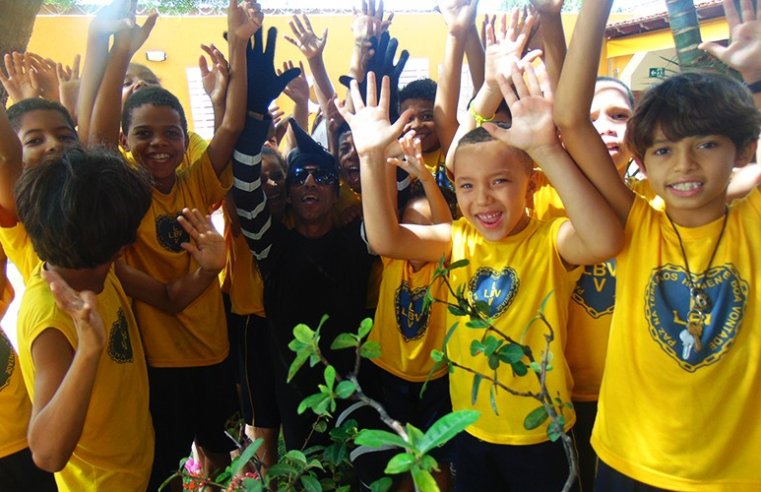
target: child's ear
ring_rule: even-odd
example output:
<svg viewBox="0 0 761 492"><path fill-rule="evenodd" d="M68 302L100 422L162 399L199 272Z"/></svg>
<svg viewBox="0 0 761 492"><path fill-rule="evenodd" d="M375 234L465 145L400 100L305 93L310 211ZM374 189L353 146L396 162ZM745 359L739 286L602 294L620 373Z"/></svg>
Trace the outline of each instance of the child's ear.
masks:
<svg viewBox="0 0 761 492"><path fill-rule="evenodd" d="M185 146L186 152L189 147L190 145L190 138L188 133L186 131L185 136Z"/></svg>
<svg viewBox="0 0 761 492"><path fill-rule="evenodd" d="M533 196L537 189L538 185L538 175L537 171L533 171L529 177L525 199L527 204L531 204Z"/></svg>
<svg viewBox="0 0 761 492"><path fill-rule="evenodd" d="M126 136L121 131L119 134L119 143L125 151L129 152L130 151L128 142Z"/></svg>
<svg viewBox="0 0 761 492"><path fill-rule="evenodd" d="M745 146L745 148L738 152L735 159L734 163L734 167L742 167L748 164L756 153L758 145L758 141L755 141Z"/></svg>

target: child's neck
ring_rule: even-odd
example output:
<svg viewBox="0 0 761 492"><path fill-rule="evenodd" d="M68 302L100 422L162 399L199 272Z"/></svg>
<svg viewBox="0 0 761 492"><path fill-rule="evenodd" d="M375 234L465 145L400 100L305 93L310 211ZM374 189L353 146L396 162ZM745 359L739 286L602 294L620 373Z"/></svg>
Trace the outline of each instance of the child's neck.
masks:
<svg viewBox="0 0 761 492"><path fill-rule="evenodd" d="M45 269L49 271L53 271L59 274L71 288L79 292L87 290L98 294L103 291L105 281L112 263L110 262L93 268L85 269L70 269L56 266L49 263L45 263Z"/></svg>
<svg viewBox="0 0 761 492"><path fill-rule="evenodd" d="M171 192L173 188L176 181L176 174L170 176L172 177L161 181L154 179L154 183L153 187L161 193L167 195Z"/></svg>

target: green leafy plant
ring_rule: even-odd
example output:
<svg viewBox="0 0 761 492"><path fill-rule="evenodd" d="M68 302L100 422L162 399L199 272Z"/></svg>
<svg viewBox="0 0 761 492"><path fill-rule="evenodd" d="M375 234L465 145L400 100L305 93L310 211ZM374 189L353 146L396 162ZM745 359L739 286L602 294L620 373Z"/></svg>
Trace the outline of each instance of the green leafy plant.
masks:
<svg viewBox="0 0 761 492"><path fill-rule="evenodd" d="M464 328L484 331L481 337L471 342L470 352L473 357L484 356L492 373L486 374L451 360L448 356L447 346L455 331L462 328L459 322L454 323L447 332L442 350L434 350L431 354L436 363L430 374L434 373L443 365L447 365L450 372L457 370L473 373L472 400L474 404L484 381L488 382L492 410L498 415L496 400L497 389L503 390L514 396L535 399L539 405L524 418L524 429L532 430L546 424L546 432L551 442L561 440L568 460L569 472L563 491L570 490L578 474L578 464L572 439L564 430L566 422L565 411L574 408L570 402L564 402L557 393L554 397L547 386L547 373L553 370L552 343L555 339L555 330L544 315L544 310L552 292L545 297L537 313L529 322L523 332L520 340L516 340L494 326L489 305L482 301L472 301L466 293L464 283L455 290L449 282L449 273L453 270L467 266L469 261L464 259L447 266L441 258L425 298L423 309L427 309L434 302L445 303L453 315L468 318ZM538 383L536 391L516 391L499 379L499 368L509 366L513 375L523 377L533 374ZM537 359L531 347L522 343L526 336L538 324L544 327L545 348ZM433 298L432 292L438 291L442 281L454 301Z"/></svg>

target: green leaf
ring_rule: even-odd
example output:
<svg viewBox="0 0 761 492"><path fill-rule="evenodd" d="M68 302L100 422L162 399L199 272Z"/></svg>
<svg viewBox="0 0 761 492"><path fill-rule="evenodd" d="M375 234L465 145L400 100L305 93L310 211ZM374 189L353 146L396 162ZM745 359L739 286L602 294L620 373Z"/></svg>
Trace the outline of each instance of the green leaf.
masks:
<svg viewBox="0 0 761 492"><path fill-rule="evenodd" d="M325 314L322 317L317 329L317 332L319 332L324 324L329 318L329 315Z"/></svg>
<svg viewBox="0 0 761 492"><path fill-rule="evenodd" d="M360 339L364 339L370 332L373 327L373 320L370 318L366 318L361 321L358 334Z"/></svg>
<svg viewBox="0 0 761 492"><path fill-rule="evenodd" d="M426 290L423 303L423 312L427 311L430 307L433 304L434 300L431 293L431 286L430 284Z"/></svg>
<svg viewBox="0 0 761 492"><path fill-rule="evenodd" d="M484 377L480 374L475 374L473 379L472 390L472 405L475 406L480 385L483 378Z"/></svg>
<svg viewBox="0 0 761 492"><path fill-rule="evenodd" d="M296 450L291 450L286 453L284 457L287 460L298 463L303 466L306 466L307 462L307 459L303 452Z"/></svg>
<svg viewBox="0 0 761 492"><path fill-rule="evenodd" d="M217 476L214 480L215 482L220 483L225 483L230 480L231 476L232 476L230 472L229 468Z"/></svg>
<svg viewBox="0 0 761 492"><path fill-rule="evenodd" d="M316 393L305 398L299 405L296 412L300 415L304 413L308 409L312 408L312 409L316 406L326 398L329 398L329 396L323 393Z"/></svg>
<svg viewBox="0 0 761 492"><path fill-rule="evenodd" d="M499 416L498 410L496 402L496 386L492 385L491 387L490 385L490 401L493 411L495 415Z"/></svg>
<svg viewBox="0 0 761 492"><path fill-rule="evenodd" d="M327 430L327 423L324 419L318 419L313 425L314 432L323 433Z"/></svg>
<svg viewBox="0 0 761 492"><path fill-rule="evenodd" d="M499 352L499 356L502 361L509 364L513 364L521 360L524 356L524 352L521 346L515 343L508 343L500 348Z"/></svg>
<svg viewBox="0 0 761 492"><path fill-rule="evenodd" d="M532 370L538 374L542 373L541 372L541 365L539 362L533 361L532 361L529 366L531 369Z"/></svg>
<svg viewBox="0 0 761 492"><path fill-rule="evenodd" d="M451 314L455 316L466 316L467 312L457 307L453 306L449 305L451 306L448 306L448 309Z"/></svg>
<svg viewBox="0 0 761 492"><path fill-rule="evenodd" d="M495 354L491 354L493 355L488 356L488 363L489 367L493 370L497 370L498 369L500 364L500 360L498 356Z"/></svg>
<svg viewBox="0 0 761 492"><path fill-rule="evenodd" d="M299 324L294 327L293 332L295 338L300 342L308 345L312 343L314 338L315 332L305 324Z"/></svg>
<svg viewBox="0 0 761 492"><path fill-rule="evenodd" d="M336 350L354 347L358 346L359 342L356 336L352 334L346 333L340 333L336 338L331 345L330 349Z"/></svg>
<svg viewBox="0 0 761 492"><path fill-rule="evenodd" d="M483 320L479 318L476 318L472 319L466 323L466 327L473 329L482 329L486 328L490 325L489 324Z"/></svg>
<svg viewBox="0 0 761 492"><path fill-rule="evenodd" d="M487 318L488 318L492 315L491 311L491 307L488 302L479 300L475 302L475 308L478 313Z"/></svg>
<svg viewBox="0 0 761 492"><path fill-rule="evenodd" d="M381 430L363 429L355 439L355 443L358 445L363 445L372 447L391 446L397 446L405 449L409 449L409 444L396 434Z"/></svg>
<svg viewBox="0 0 761 492"><path fill-rule="evenodd" d="M528 372L528 368L525 363L521 362L523 361L519 361L512 364L512 368L516 375L520 377L525 376Z"/></svg>
<svg viewBox="0 0 761 492"><path fill-rule="evenodd" d="M540 406L535 409L528 414L524 420L524 428L527 430L532 430L537 428L545 422L549 417L549 416L544 406Z"/></svg>
<svg viewBox="0 0 761 492"><path fill-rule="evenodd" d="M263 483L259 480L254 478L248 477L242 480L243 489L246 492L263 492Z"/></svg>
<svg viewBox="0 0 761 492"><path fill-rule="evenodd" d="M247 447L236 460L231 466L231 471L233 476L237 476L239 473L253 457L264 441L262 438L258 438Z"/></svg>
<svg viewBox="0 0 761 492"><path fill-rule="evenodd" d="M335 392L338 397L342 399L348 398L356 391L356 387L353 382L348 380L343 380L345 381L340 382L336 388Z"/></svg>
<svg viewBox="0 0 761 492"><path fill-rule="evenodd" d="M545 298L542 303L540 307L539 312L541 314L543 314L546 306L548 302L554 291L550 291Z"/></svg>
<svg viewBox="0 0 761 492"><path fill-rule="evenodd" d="M328 413L328 407L335 408L335 402L333 398L328 394L322 393L324 398L312 407L313 412L319 415L323 415Z"/></svg>
<svg viewBox="0 0 761 492"><path fill-rule="evenodd" d="M324 376L328 390L332 391L335 383L336 375L336 369L331 365L324 368Z"/></svg>
<svg viewBox="0 0 761 492"><path fill-rule="evenodd" d="M267 471L267 475L272 478L282 476L294 475L298 473L297 469L290 465L283 463L276 463L270 467Z"/></svg>
<svg viewBox="0 0 761 492"><path fill-rule="evenodd" d="M308 462L307 467L307 469L318 469L322 471L325 471L323 465L319 459L312 459Z"/></svg>
<svg viewBox="0 0 761 492"><path fill-rule="evenodd" d="M307 492L322 492L322 487L318 479L310 475L302 475L300 479L301 483L304 487Z"/></svg>
<svg viewBox="0 0 761 492"><path fill-rule="evenodd" d="M444 354L443 352L435 349L434 348L431 352L431 359L436 362L440 362L443 360Z"/></svg>
<svg viewBox="0 0 761 492"><path fill-rule="evenodd" d="M482 343L478 340L475 339L471 341L470 350L471 356L475 357L475 356L479 355L485 351L485 347L483 343Z"/></svg>
<svg viewBox="0 0 761 492"><path fill-rule="evenodd" d="M311 354L305 348L305 350L298 352L296 356L289 369L287 381L289 383L304 364Z"/></svg>
<svg viewBox="0 0 761 492"><path fill-rule="evenodd" d="M422 431L413 425L407 422L406 427L407 431L410 442L410 445L417 449L417 448L424 437L424 435Z"/></svg>
<svg viewBox="0 0 761 492"><path fill-rule="evenodd" d="M433 492L439 490L437 485L431 473L418 467L413 467L411 470L412 476L417 490L421 492Z"/></svg>
<svg viewBox="0 0 761 492"><path fill-rule="evenodd" d="M361 357L369 359L375 359L381 357L381 347L379 342L375 341L370 341L363 344L360 353Z"/></svg>
<svg viewBox="0 0 761 492"><path fill-rule="evenodd" d="M459 322L455 322L450 328L446 335L444 340L443 347L446 348L447 344L457 328L459 324Z"/></svg>
<svg viewBox="0 0 761 492"><path fill-rule="evenodd" d="M547 429L547 434L550 440L550 441L554 442L558 440L561 436L563 431L562 427L557 426L554 422L551 422Z"/></svg>
<svg viewBox="0 0 761 492"><path fill-rule="evenodd" d="M461 410L446 415L437 420L427 431L416 447L421 453L426 453L435 448L442 445L454 437L479 418L481 412L474 410Z"/></svg>
<svg viewBox="0 0 761 492"><path fill-rule="evenodd" d="M450 264L447 268L449 271L467 266L469 264L469 260L467 259L462 259Z"/></svg>
<svg viewBox="0 0 761 492"><path fill-rule="evenodd" d="M371 492L387 492L391 488L393 484L393 480L389 477L384 477L375 481L370 484L370 488Z"/></svg>
<svg viewBox="0 0 761 492"><path fill-rule="evenodd" d="M501 343L495 336L490 335L485 338L484 343L484 351L485 355L490 356L498 349Z"/></svg>
<svg viewBox="0 0 761 492"><path fill-rule="evenodd" d="M314 367L321 362L319 354L315 353L311 353L313 354L310 354L310 359L309 361L310 367Z"/></svg>
<svg viewBox="0 0 761 492"><path fill-rule="evenodd" d="M433 457L429 455L424 455L419 466L423 469L429 471L440 471L437 461Z"/></svg>
<svg viewBox="0 0 761 492"><path fill-rule="evenodd" d="M403 473L409 471L415 462L415 456L407 453L400 453L393 457L388 463L385 469L384 473L391 474L396 474Z"/></svg>

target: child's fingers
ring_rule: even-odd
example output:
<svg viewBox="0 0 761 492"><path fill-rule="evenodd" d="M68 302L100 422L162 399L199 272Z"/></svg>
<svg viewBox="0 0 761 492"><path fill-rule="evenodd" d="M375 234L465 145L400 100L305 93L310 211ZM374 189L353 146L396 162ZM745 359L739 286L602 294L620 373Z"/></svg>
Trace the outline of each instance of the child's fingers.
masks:
<svg viewBox="0 0 761 492"><path fill-rule="evenodd" d="M510 70L513 83L519 99L522 99L530 95L530 91L523 76L523 72L517 67L517 65L512 61Z"/></svg>
<svg viewBox="0 0 761 492"><path fill-rule="evenodd" d="M304 24L307 28L309 32L314 32L311 24L307 15L303 13L302 17L304 22Z"/></svg>
<svg viewBox="0 0 761 492"><path fill-rule="evenodd" d="M368 107L378 107L377 85L375 76L375 72L370 72L366 75L367 83L366 103ZM383 104L384 100L383 88L385 79L385 76L382 82L381 95L381 105Z"/></svg>
<svg viewBox="0 0 761 492"><path fill-rule="evenodd" d="M542 90L535 70L532 64L527 64L524 68L524 72L526 75L528 93L532 96L542 96Z"/></svg>
<svg viewBox="0 0 761 492"><path fill-rule="evenodd" d="M756 20L756 13L754 10L753 2L750 0L741 0L740 4L741 10L742 21L745 22Z"/></svg>
<svg viewBox="0 0 761 492"><path fill-rule="evenodd" d="M299 30L299 32L303 33L307 31L306 30L304 27L304 26L296 14L295 16L294 14L293 19L294 21Z"/></svg>
<svg viewBox="0 0 761 492"><path fill-rule="evenodd" d="M72 66L71 73L73 77L78 79L79 78L80 70L81 56L80 54L76 54L74 58Z"/></svg>
<svg viewBox="0 0 761 492"><path fill-rule="evenodd" d="M500 73L497 77L498 84L508 106L509 108L518 101L512 86L507 78L504 74Z"/></svg>
<svg viewBox="0 0 761 492"><path fill-rule="evenodd" d="M206 59L207 58L202 55L200 56L199 57L199 69L200 67L202 77L206 77L210 72L208 67L208 63Z"/></svg>
<svg viewBox="0 0 761 492"><path fill-rule="evenodd" d="M355 112L359 112L360 110L364 109L365 105L364 101L362 97L359 89L359 85L356 80L352 80L350 84L350 92L355 111ZM369 73L368 78L369 80Z"/></svg>

